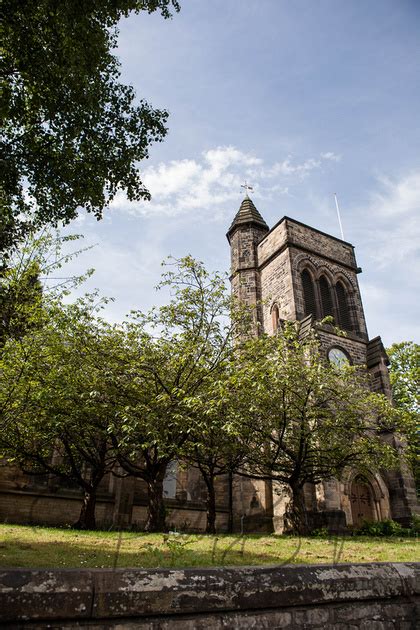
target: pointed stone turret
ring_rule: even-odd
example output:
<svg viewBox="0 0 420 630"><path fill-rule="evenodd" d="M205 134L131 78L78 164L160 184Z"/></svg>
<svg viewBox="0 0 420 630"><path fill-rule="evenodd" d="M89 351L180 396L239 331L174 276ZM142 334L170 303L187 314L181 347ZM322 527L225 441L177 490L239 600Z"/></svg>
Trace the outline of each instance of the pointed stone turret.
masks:
<svg viewBox="0 0 420 630"><path fill-rule="evenodd" d="M259 228L264 231L268 231L269 228L265 221L255 206L252 200L247 195L242 202L240 207L227 233L227 237L230 244L231 240L231 236L238 226L254 226Z"/></svg>
<svg viewBox="0 0 420 630"><path fill-rule="evenodd" d="M252 201L247 195L243 201L227 233L227 238L229 242L231 251L231 276L232 292L242 303L255 307L254 315L256 319L255 324L255 331L257 334L257 320L260 315L260 309L256 307L260 299L261 290L260 283L260 274L258 260L258 245L269 231L268 226Z"/></svg>

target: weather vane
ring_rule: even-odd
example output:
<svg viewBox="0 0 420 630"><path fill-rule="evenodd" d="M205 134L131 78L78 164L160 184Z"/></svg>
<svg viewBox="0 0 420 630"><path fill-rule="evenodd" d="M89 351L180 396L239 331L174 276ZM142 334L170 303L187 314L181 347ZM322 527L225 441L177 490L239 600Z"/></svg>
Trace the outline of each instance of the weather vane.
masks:
<svg viewBox="0 0 420 630"><path fill-rule="evenodd" d="M248 184L246 180L245 179L245 184L240 186L245 189L245 197L249 199L248 191L253 191L253 187L249 185Z"/></svg>

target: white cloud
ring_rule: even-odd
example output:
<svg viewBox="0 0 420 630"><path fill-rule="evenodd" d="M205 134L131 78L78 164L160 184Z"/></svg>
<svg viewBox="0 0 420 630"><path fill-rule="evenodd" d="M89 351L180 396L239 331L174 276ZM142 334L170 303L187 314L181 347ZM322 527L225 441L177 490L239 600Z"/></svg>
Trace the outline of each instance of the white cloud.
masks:
<svg viewBox="0 0 420 630"><path fill-rule="evenodd" d="M411 275L415 273L416 268L420 271L419 247L420 239L420 170L409 173L396 181L383 176L378 178L379 189L372 193L369 206L363 211L367 221L371 228L369 241L372 243L370 252L371 256L381 268L393 266L402 261L409 262Z"/></svg>
<svg viewBox="0 0 420 630"><path fill-rule="evenodd" d="M213 148L203 152L199 160L189 159L175 160L147 168L142 173L143 181L152 194L152 202L128 202L124 194L119 194L113 203L114 209L137 215L148 216L180 216L196 211L218 218L225 217L225 209L232 206L230 202L237 201L244 179L251 179L254 189L254 193L257 198L269 198L274 193L288 195L290 186L308 176L313 171L321 168L324 162L330 161L337 162L340 158L331 152L322 153L317 157L308 158L299 163L288 156L285 160L269 165L264 164L262 159L250 153L245 153L233 146ZM275 183L269 181L275 179Z"/></svg>
<svg viewBox="0 0 420 630"><path fill-rule="evenodd" d="M335 162L340 162L342 158L342 156L340 155L338 155L332 152L326 152L320 154L321 158L322 158L325 160L329 160Z"/></svg>
<svg viewBox="0 0 420 630"><path fill-rule="evenodd" d="M283 161L275 163L271 168L260 171L260 176L265 177L285 176L284 177L296 176L300 179L303 179L311 170L318 169L321 165L321 160L312 158L308 159L302 163L293 164L290 157Z"/></svg>
<svg viewBox="0 0 420 630"><path fill-rule="evenodd" d="M355 210L355 216L359 217L360 232L356 240L360 245L359 256L364 256L368 281L362 275L361 284L369 332L372 337L380 333L386 345L407 338L418 338L419 326L415 315L418 305L418 278L420 274L420 223L419 219L420 197L420 171L411 171L398 178L378 177L376 189L372 193L366 205Z"/></svg>
<svg viewBox="0 0 420 630"><path fill-rule="evenodd" d="M371 206L374 211L379 215L390 217L413 213L420 214L420 171L415 171L396 181L386 177L379 177L378 179L382 189L373 195Z"/></svg>

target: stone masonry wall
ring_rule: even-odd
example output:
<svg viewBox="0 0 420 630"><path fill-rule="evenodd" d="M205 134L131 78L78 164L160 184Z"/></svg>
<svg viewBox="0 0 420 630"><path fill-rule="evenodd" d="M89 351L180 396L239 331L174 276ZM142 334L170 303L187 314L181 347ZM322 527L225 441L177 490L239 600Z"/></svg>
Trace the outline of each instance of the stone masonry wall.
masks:
<svg viewBox="0 0 420 630"><path fill-rule="evenodd" d="M260 267L264 266L270 260L271 256L286 246L288 234L287 236L286 222L282 221L276 226L262 239L258 245L258 263Z"/></svg>
<svg viewBox="0 0 420 630"><path fill-rule="evenodd" d="M0 572L0 626L13 630L28 628L73 628L88 627L92 629L117 628L121 630L163 630L236 629L245 628L302 630L413 630L418 627L420 607L420 565L416 563L374 563L370 564L314 565L263 567L242 567L140 570L121 569L67 570L37 570L9 569Z"/></svg>
<svg viewBox="0 0 420 630"><path fill-rule="evenodd" d="M261 241L258 248L259 252L259 264L263 265L273 254L287 243L289 246L298 245L322 256L347 266L356 270L356 264L353 246L347 243L287 217L284 217L278 224L274 226L266 236Z"/></svg>
<svg viewBox="0 0 420 630"><path fill-rule="evenodd" d="M325 258L330 258L334 261L356 269L356 264L353 245L323 233L315 229L288 218L284 218L287 229L289 245L297 245L307 248Z"/></svg>
<svg viewBox="0 0 420 630"><path fill-rule="evenodd" d="M81 497L61 494L49 494L24 491L18 491L0 490L0 522L52 526L68 526L77 521L81 509L82 501ZM165 504L168 511L167 523L169 528L173 528L179 531L185 531L204 532L206 525L206 508L198 504L184 503L173 500L166 500ZM146 501L136 502L130 509L130 519L124 523L116 524L114 518L115 514L114 499L99 499L96 508L96 519L98 527L107 528L114 526L142 529L146 523L147 509ZM228 516L227 509L218 506L216 524L218 531L227 531Z"/></svg>
<svg viewBox="0 0 420 630"><path fill-rule="evenodd" d="M287 250L281 253L269 264L262 268L261 273L261 288L263 303L263 328L265 332L269 333L273 332L272 327L271 310L274 304L278 306L280 319L291 320L295 319L295 307L289 253Z"/></svg>
<svg viewBox="0 0 420 630"><path fill-rule="evenodd" d="M79 516L83 500L78 496L52 494L23 491L16 491L0 490L0 521L27 524L36 524L54 526L65 526L76 522ZM96 509L96 520L103 527L112 526L114 505L113 501L98 499Z"/></svg>
<svg viewBox="0 0 420 630"><path fill-rule="evenodd" d="M258 263L261 275L262 300L266 303L264 307L264 327L267 332L271 331L270 310L273 301L278 304L281 318L301 320L304 316L304 303L300 277L301 269L309 263L315 274L326 273L333 285L339 278L348 289L349 309L358 333L367 338L367 333L363 308L357 278L357 269L353 246L286 217L285 216L258 244Z"/></svg>
<svg viewBox="0 0 420 630"><path fill-rule="evenodd" d="M325 357L329 349L334 346L339 347L346 351L350 355L352 363L355 365L366 365L366 345L364 342L347 337L339 336L329 331L324 331L323 329L319 328L317 332L319 338L322 346L325 350Z"/></svg>

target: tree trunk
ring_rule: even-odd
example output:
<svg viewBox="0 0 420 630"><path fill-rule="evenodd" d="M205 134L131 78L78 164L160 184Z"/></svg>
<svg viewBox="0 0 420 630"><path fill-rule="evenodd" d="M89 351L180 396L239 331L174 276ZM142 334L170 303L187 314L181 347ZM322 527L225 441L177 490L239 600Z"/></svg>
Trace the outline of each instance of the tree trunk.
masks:
<svg viewBox="0 0 420 630"><path fill-rule="evenodd" d="M148 488L148 513L145 527L145 531L150 532L162 532L166 531L166 512L163 500L163 481L166 470L166 464L162 464L159 468L156 474L151 477L147 480Z"/></svg>
<svg viewBox="0 0 420 630"><path fill-rule="evenodd" d="M97 501L96 492L96 488L94 489L85 491L81 510L78 521L73 525L73 528L83 530L96 529L96 521L95 517L96 499Z"/></svg>
<svg viewBox="0 0 420 630"><path fill-rule="evenodd" d="M207 497L206 501L207 511L207 516L206 533L211 534L216 534L216 500L214 484L214 475L207 476L206 474L205 480L207 487Z"/></svg>
<svg viewBox="0 0 420 630"><path fill-rule="evenodd" d="M229 471L228 476L228 533L233 533L233 475L232 471Z"/></svg>
<svg viewBox="0 0 420 630"><path fill-rule="evenodd" d="M284 532L290 534L305 535L309 534L309 524L304 499L303 488L296 484L290 484L290 487L292 494L291 500L286 510L284 520Z"/></svg>

